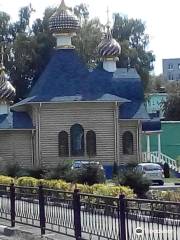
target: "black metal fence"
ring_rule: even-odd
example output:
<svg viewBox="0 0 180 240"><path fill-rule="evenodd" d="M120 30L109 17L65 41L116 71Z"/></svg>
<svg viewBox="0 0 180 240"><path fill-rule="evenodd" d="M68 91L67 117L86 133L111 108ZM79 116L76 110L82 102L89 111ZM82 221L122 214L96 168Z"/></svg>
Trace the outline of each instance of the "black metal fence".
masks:
<svg viewBox="0 0 180 240"><path fill-rule="evenodd" d="M11 222L11 226L14 227L16 223L20 223L41 228L41 235L45 234L47 230L71 236L78 240L83 239L87 239L138 240L178 240L180 235L180 203L174 202L167 202L138 199L127 199L122 195L118 198L90 195L92 194L82 194L77 189L73 192L66 192L57 190L47 189L40 186L36 188L28 187L16 187L13 185L10 186L0 185L0 218L7 219Z"/></svg>

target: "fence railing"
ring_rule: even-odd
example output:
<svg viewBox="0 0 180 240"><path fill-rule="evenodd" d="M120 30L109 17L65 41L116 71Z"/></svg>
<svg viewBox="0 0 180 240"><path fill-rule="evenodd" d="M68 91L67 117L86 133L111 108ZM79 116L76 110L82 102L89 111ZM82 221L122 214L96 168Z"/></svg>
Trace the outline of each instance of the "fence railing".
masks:
<svg viewBox="0 0 180 240"><path fill-rule="evenodd" d="M176 160L175 160L168 156L162 153L161 152L159 156L159 153L156 151L152 152L150 152L148 157L148 153L147 152L143 152L142 155L143 162L145 162L149 161L153 163L160 163L165 164L163 163L168 163L170 168L175 171L180 172L180 169L177 164Z"/></svg>
<svg viewBox="0 0 180 240"><path fill-rule="evenodd" d="M143 239L154 240L160 240L164 239L173 240L178 240L180 235L180 203L176 202L171 202L137 199L128 199L121 195L117 198L80 193L76 188L74 192L68 192L43 188L42 186L36 187L17 187L12 184L11 186L0 185L0 218L8 219L11 223L11 226L14 227L16 223L20 223L40 228L42 236L47 230L71 236L78 240L83 239L92 239L133 240Z"/></svg>

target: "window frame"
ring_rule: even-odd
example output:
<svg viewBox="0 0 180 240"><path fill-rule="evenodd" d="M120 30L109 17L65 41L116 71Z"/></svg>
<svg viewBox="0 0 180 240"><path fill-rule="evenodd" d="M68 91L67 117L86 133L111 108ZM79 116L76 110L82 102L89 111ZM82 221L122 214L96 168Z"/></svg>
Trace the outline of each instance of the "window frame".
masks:
<svg viewBox="0 0 180 240"><path fill-rule="evenodd" d="M62 157L69 157L69 136L68 132L67 132L63 130L64 131L59 132L58 137L58 144L59 156ZM64 149L64 153L61 149L61 147L64 147L65 151Z"/></svg>
<svg viewBox="0 0 180 240"><path fill-rule="evenodd" d="M83 129L82 125L78 124L75 124L71 126L70 131L70 148L71 156L77 157L80 156L84 156L85 152L85 148L84 135L84 127ZM75 148L75 144L77 148L78 140L79 142L80 149L79 150ZM78 127L80 131L79 130L79 136L76 131L78 131ZM81 137L80 135L81 133L82 135Z"/></svg>
<svg viewBox="0 0 180 240"><path fill-rule="evenodd" d="M124 131L122 137L122 145L123 155L134 155L134 136L132 132L128 130L126 131ZM127 144L128 142L129 146Z"/></svg>
<svg viewBox="0 0 180 240"><path fill-rule="evenodd" d="M95 131L91 130L89 130L88 132L87 130L86 137L86 152L89 157L92 157L97 155L97 150L96 139L96 135ZM93 135L90 135L91 134Z"/></svg>

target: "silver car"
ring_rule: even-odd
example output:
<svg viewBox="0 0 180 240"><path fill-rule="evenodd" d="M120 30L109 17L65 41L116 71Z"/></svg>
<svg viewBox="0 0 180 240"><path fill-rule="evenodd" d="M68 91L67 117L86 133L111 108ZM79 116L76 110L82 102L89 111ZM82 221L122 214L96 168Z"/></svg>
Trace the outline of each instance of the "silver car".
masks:
<svg viewBox="0 0 180 240"><path fill-rule="evenodd" d="M144 177L145 177L154 183L158 183L160 185L164 185L164 173L162 168L159 164L153 163L139 163L136 168L138 172L142 173Z"/></svg>

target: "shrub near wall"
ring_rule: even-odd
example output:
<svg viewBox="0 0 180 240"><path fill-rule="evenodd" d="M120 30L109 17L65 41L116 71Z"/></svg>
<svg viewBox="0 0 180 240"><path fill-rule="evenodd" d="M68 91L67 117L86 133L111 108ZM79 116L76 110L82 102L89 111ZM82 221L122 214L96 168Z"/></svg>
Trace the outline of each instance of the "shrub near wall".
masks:
<svg viewBox="0 0 180 240"><path fill-rule="evenodd" d="M16 186L31 187L36 187L42 184L45 188L66 191L74 191L75 188L78 188L82 194L83 193L92 194L106 196L118 197L120 193L126 195L124 196L131 198L136 196L133 192L133 190L128 187L120 186L112 186L105 184L95 184L91 186L83 184L74 184L68 183L62 180L53 180L37 179L30 177L22 177L15 179L8 177L4 176L0 176L0 184L5 185L9 185L14 182Z"/></svg>
<svg viewBox="0 0 180 240"><path fill-rule="evenodd" d="M12 177L4 176L0 175L0 184L5 185L9 185L13 183L14 183L14 179Z"/></svg>

